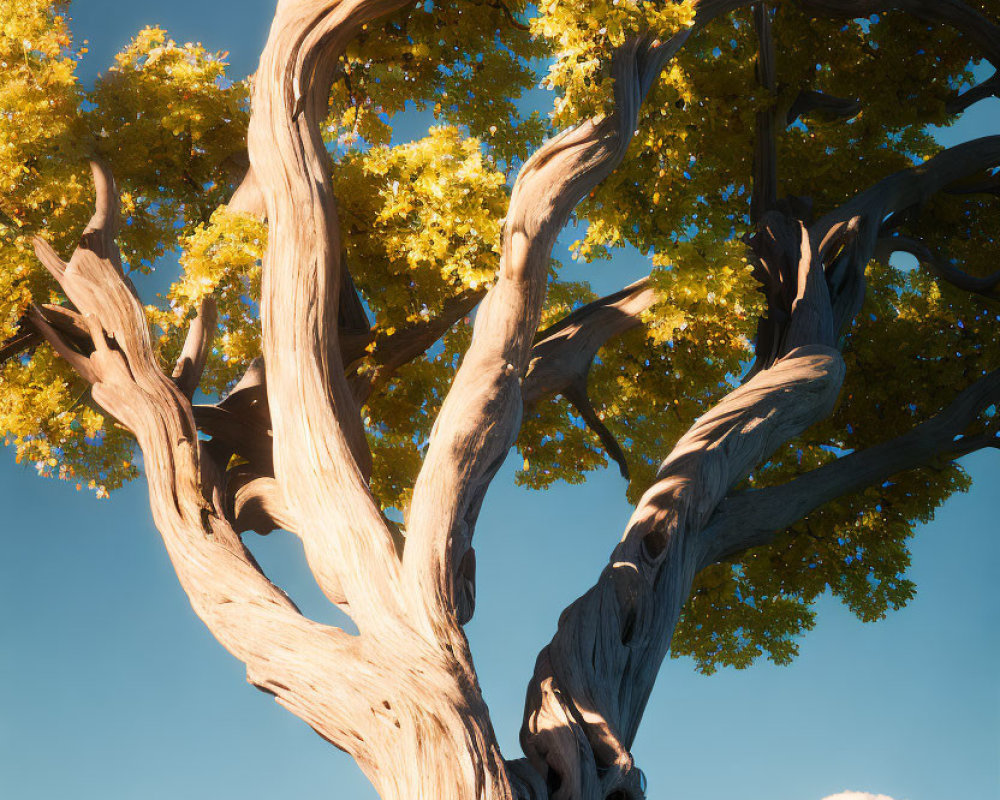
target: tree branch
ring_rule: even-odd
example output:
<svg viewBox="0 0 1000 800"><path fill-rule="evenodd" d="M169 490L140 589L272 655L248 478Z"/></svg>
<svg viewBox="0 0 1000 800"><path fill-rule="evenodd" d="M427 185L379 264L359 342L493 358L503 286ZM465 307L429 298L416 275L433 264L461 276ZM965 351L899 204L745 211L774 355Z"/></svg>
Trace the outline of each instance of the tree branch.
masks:
<svg viewBox="0 0 1000 800"><path fill-rule="evenodd" d="M772 100L768 107L757 112L755 123L755 144L753 166L753 178L750 214L751 224L756 224L776 200L778 191L776 137L776 104L773 100L776 90L776 63L771 14L766 3L762 0L754 6L754 26L758 41L758 52L756 64L757 83Z"/></svg>
<svg viewBox="0 0 1000 800"><path fill-rule="evenodd" d="M809 226L811 247L825 265L826 281L833 305L835 331L843 332L861 308L865 291L865 269L874 257L886 230L900 225L904 213L923 204L934 194L948 189L1000 163L1000 137L992 136L970 141L945 150L923 163L894 173L854 197ZM786 209L766 214L749 243L757 261L754 274L761 281L768 299L768 314L759 322L756 349L756 361L748 376L753 376L772 359L784 336L794 290L799 256L796 224L789 224L792 217L807 217L811 212L805 208L794 208L796 199L790 198L782 202Z"/></svg>
<svg viewBox="0 0 1000 800"><path fill-rule="evenodd" d="M29 310L29 319L41 336L50 343L56 353L69 363L87 382L92 384L96 382L98 376L91 365L90 356L83 354L74 347L52 326L48 322L43 315L36 307L32 306Z"/></svg>
<svg viewBox="0 0 1000 800"><path fill-rule="evenodd" d="M369 455L357 406L346 380L338 342L338 316L342 286L338 217L329 177L330 162L317 127L326 114L331 84L344 48L365 23L403 4L398 0L301 0L280 3L255 79L248 141L251 167L264 198L269 230L268 248L264 261L261 313L267 391L273 435L274 475L297 521L311 570L332 601L344 589L359 627L377 629L393 616L405 617L397 578L398 562L390 533L365 481Z"/></svg>
<svg viewBox="0 0 1000 800"><path fill-rule="evenodd" d="M785 122L786 126L790 126L801 116L810 116L814 111L826 116L848 119L857 115L863 109L858 99L838 97L813 90L801 90L788 111Z"/></svg>
<svg viewBox="0 0 1000 800"><path fill-rule="evenodd" d="M318 126L326 116L331 84L346 46L368 23L406 4L401 0L281 0L256 76L249 133L250 161L264 197L270 237L264 262L261 310L267 394L273 436L274 476L284 505L303 543L309 567L332 602L346 600L360 631L360 648L366 658L354 677L368 686L366 708L353 716L354 734L332 740L352 754L385 799L436 798L443 800L504 800L511 797L507 774L478 686L464 634L452 618L441 619L433 592L403 588L395 532L368 489L362 457L368 452L356 402L347 381L338 343L338 314L343 286L338 220L329 175L330 163Z"/></svg>
<svg viewBox="0 0 1000 800"><path fill-rule="evenodd" d="M965 390L943 411L900 436L870 448L847 455L778 486L737 493L722 502L702 534L706 544L704 566L736 555L750 548L770 543L776 534L832 500L872 485L879 485L898 473L925 465L940 457L952 459L984 447L997 447L1000 443L996 433L965 439L962 435L984 410L1000 402L1000 370L995 370L977 381Z"/></svg>
<svg viewBox="0 0 1000 800"><path fill-rule="evenodd" d="M464 595L474 583L467 577L473 559L471 539L486 489L507 455L521 423L522 401L520 382L528 366L532 339L539 321L546 288L546 270L554 241L574 206L619 165L635 132L641 102L665 65L694 32L716 16L747 3L743 0L702 0L696 3L695 23L665 42L633 38L613 56L614 112L607 117L588 120L548 141L525 163L515 182L503 231L499 278L479 308L472 341L435 424L426 458L415 486L407 526L407 546L404 555L404 576L410 591L437 598L434 616L442 620L457 614L463 622L474 609L474 597Z"/></svg>
<svg viewBox="0 0 1000 800"><path fill-rule="evenodd" d="M873 257L886 219L907 209L920 206L930 197L954 184L1000 163L1000 136L990 136L970 141L945 150L927 161L889 176L824 216L809 228L813 249L823 254L828 284L835 301L834 314L836 329L842 331L859 310L864 296L864 270Z"/></svg>
<svg viewBox="0 0 1000 800"><path fill-rule="evenodd" d="M0 346L0 365L38 345L45 338L37 325L32 322L32 316L37 313L63 338L71 342L76 349L82 352L88 352L92 347L88 331L81 317L76 311L57 304L43 304L34 307L34 311L26 315L19 321L18 332Z"/></svg>
<svg viewBox="0 0 1000 800"><path fill-rule="evenodd" d="M244 176L231 197L227 206L230 211L247 214L259 220L264 220L266 216L266 209L263 195L255 174L249 163L249 154L243 154L246 158L246 170Z"/></svg>
<svg viewBox="0 0 1000 800"><path fill-rule="evenodd" d="M992 76L967 90L952 97L946 104L946 113L953 115L963 112L976 103L987 98L1000 96L1000 72L995 70Z"/></svg>
<svg viewBox="0 0 1000 800"><path fill-rule="evenodd" d="M296 534L296 525L282 496L280 486L272 477L257 477L247 472L245 480L241 481L231 476L228 489L232 499L234 528L238 532L253 530L262 535L280 528Z"/></svg>
<svg viewBox="0 0 1000 800"><path fill-rule="evenodd" d="M951 26L966 36L980 48L985 56L995 65L1000 64L1000 28L984 15L960 0L798 0L804 9L827 15L851 18L857 18L896 10L906 12L926 21Z"/></svg>
<svg viewBox="0 0 1000 800"><path fill-rule="evenodd" d="M893 252L906 252L916 257L920 264L946 282L962 290L993 300L1000 300L1000 270L982 278L970 275L957 267L949 260L930 250L922 241L902 235L878 238L874 257L882 263L888 263Z"/></svg>
<svg viewBox="0 0 1000 800"><path fill-rule="evenodd" d="M190 325L183 347L172 374L173 379L183 394L190 399L198 387L211 347L216 330L217 314L217 307L213 298L207 297L201 301L197 315Z"/></svg>
<svg viewBox="0 0 1000 800"><path fill-rule="evenodd" d="M267 580L211 498L215 494L200 480L210 472L202 462L189 401L159 369L141 305L127 286L115 262L112 228L93 224L67 264L41 239L35 239L36 251L80 313L93 343L89 357L77 352L39 313L33 318L56 349L91 383L95 400L135 434L143 454L153 516L181 583L195 611L221 643L246 664L249 681L295 711L327 738L342 737L349 728L350 709L364 700L357 684L342 676L343 668L356 658L351 638L341 631L306 620L282 592ZM114 201L114 186L109 171L101 165L100 188L105 209ZM104 257L89 247L101 247Z"/></svg>
<svg viewBox="0 0 1000 800"><path fill-rule="evenodd" d="M485 290L465 290L445 302L440 314L396 331L392 334L374 339L374 348L371 353L371 365L351 379L352 389L359 404L363 404L371 394L386 384L400 367L410 362L425 352L461 319L469 314L479 303L485 295Z"/></svg>
<svg viewBox="0 0 1000 800"><path fill-rule="evenodd" d="M615 293L582 306L539 333L531 351L529 363L522 385L522 397L525 410L531 409L545 397L561 394L572 403L590 428L597 434L608 453L618 464L623 476L628 477L628 467L625 455L614 437L592 409L587 390L587 379L594 359L601 348L610 340L641 324L641 314L656 301L657 294L648 276Z"/></svg>
<svg viewBox="0 0 1000 800"><path fill-rule="evenodd" d="M973 176L965 180L958 181L947 186L943 191L948 194L953 195L985 194L1000 195L1000 173L988 169L985 174L978 176ZM889 226L888 222L883 227L888 230L899 226Z"/></svg>
<svg viewBox="0 0 1000 800"><path fill-rule="evenodd" d="M800 268L787 339L774 364L731 393L692 426L660 468L653 486L645 493L597 584L562 613L557 634L539 656L527 697L521 741L530 762L555 790L553 798L609 797L642 798L642 778L629 752L653 684L694 577L704 558L702 530L730 488L785 441L828 414L833 408L844 374L843 360L832 346L833 314L820 259L812 254L805 229L800 225Z"/></svg>

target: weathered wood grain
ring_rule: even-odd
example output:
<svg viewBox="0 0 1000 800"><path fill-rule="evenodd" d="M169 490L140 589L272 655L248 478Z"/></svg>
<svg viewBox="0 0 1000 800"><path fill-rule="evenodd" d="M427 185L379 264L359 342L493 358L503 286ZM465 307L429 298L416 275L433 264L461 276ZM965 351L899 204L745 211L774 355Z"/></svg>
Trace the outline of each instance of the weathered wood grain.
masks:
<svg viewBox="0 0 1000 800"><path fill-rule="evenodd" d="M985 137L889 177L809 225L776 197L773 109L759 118L754 250L773 315L764 321L754 373L693 424L668 455L592 589L565 610L553 641L540 653L528 691L521 740L527 758L503 761L462 628L475 609L475 554L471 541L483 496L517 436L523 409L554 393L567 396L625 470L625 454L591 409L585 385L592 361L606 341L636 326L657 296L647 278L579 309L538 333L551 248L574 206L619 165L635 133L641 102L666 64L698 29L750 0L692 0L696 23L664 42L639 35L613 56L614 114L586 121L550 140L523 166L512 191L495 286L456 298L438 318L377 340L343 262L330 161L319 132L344 48L365 25L407 4L402 0L280 0L254 82L247 172L229 207L268 221L262 300L263 353L226 399L214 406L191 406L216 325L211 300L199 310L171 378L158 365L141 305L123 270L116 245L118 201L110 169L95 162L96 210L68 263L39 238L35 250L70 302L30 309L18 334L0 347L0 361L46 340L89 382L95 402L133 432L143 453L153 516L191 606L223 646L246 664L248 679L356 759L384 800L637 800L645 795L644 779L629 753L650 692L696 573L709 564L762 543L824 502L933 459L1000 445L998 430L968 434L970 424L1000 397L1000 372L983 376L937 416L889 443L848 456L769 490L731 494L732 487L782 444L831 411L844 375L837 336L856 314L864 294L864 268L880 247L917 248L887 228L887 219L1000 163L1000 137ZM370 455L357 407L400 366L423 352L481 300L472 341L437 420L406 523L405 537L385 518L369 490ZM359 636L306 619L258 567L239 533L280 529L301 537L311 571L327 597L353 617ZM855 16L896 9L958 28L993 61L1000 55L1000 28L958 0L800 0L816 14ZM962 288L994 294L997 281L958 274L921 251L925 263ZM768 16L760 4L761 85L771 91L775 82ZM856 104L812 92L792 109L853 113ZM373 340L375 369L359 377L352 368Z"/></svg>

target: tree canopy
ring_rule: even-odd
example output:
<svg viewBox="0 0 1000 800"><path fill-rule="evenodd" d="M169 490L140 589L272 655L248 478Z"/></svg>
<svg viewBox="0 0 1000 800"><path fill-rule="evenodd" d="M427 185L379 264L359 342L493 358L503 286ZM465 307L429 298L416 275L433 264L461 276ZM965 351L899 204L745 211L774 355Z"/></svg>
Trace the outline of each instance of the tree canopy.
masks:
<svg viewBox="0 0 1000 800"><path fill-rule="evenodd" d="M477 306L497 280L503 229L515 178L533 151L558 131L615 114L613 53L635 41L660 43L691 34L649 88L624 160L576 206L575 260L598 263L616 248L632 247L649 259L649 277L604 300L553 259L535 349L567 336L578 316L630 301L629 322L595 344L578 373L544 386L527 402L516 446L523 465L516 480L539 490L618 462L634 503L656 482L662 459L691 426L768 359L791 312L787 286L767 271L768 212L778 207L806 224L835 218L858 197L893 196L854 235L879 243L864 253L862 308L843 312L838 339L848 370L834 413L783 444L735 489L772 488L905 433L949 407L958 392L1000 365L1000 309L994 270L1000 255L996 142L944 154L931 133L995 88L980 68L1000 58L999 3L894 3L774 0L765 5L733 2L704 24L699 3L587 2L434 2L426 0L366 24L339 60L323 126L341 227L339 245L349 287L339 298L340 349L371 454L371 492L404 541L410 505L431 431L470 339ZM226 54L196 43L177 43L158 27L142 29L91 87L75 76L86 51L70 36L68 3L49 0L0 0L0 343L0 427L15 458L103 497L140 474L142 463L133 435L95 404L87 381L50 347L33 313L72 342L87 339L56 281L36 257L32 237L40 236L59 253L71 253L94 207L89 159L113 172L121 203L120 254L124 276L147 272L164 255L178 253L182 272L164 297L141 297L161 367L180 361L191 324L199 319L217 330L199 379L194 416L204 436L231 445L230 465L257 464L261 454L225 437L225 402L261 354L261 292L268 228L246 150L253 77L227 75ZM672 655L691 655L702 671L795 657L797 637L813 625L812 602L828 590L863 620L875 620L911 598L907 543L914 527L969 481L952 456L996 436L996 405L984 404L953 449L824 503L760 546L724 556L699 573L671 644ZM397 116L413 109L432 112L436 124L419 140L399 142L392 135ZM551 91L551 114L525 113L523 97L539 83ZM853 242L836 242L829 262L849 259ZM888 256L899 250L916 257L917 267Z"/></svg>

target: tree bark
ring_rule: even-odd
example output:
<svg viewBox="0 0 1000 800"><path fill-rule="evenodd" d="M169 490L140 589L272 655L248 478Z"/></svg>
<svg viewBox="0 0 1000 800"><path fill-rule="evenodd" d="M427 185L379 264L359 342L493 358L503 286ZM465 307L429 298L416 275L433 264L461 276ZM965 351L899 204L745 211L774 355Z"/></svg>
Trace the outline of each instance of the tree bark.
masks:
<svg viewBox="0 0 1000 800"><path fill-rule="evenodd" d="M774 363L729 395L693 425L660 468L653 486L645 493L596 585L563 612L555 638L539 655L527 696L521 741L531 765L546 779L554 798L643 798L643 779L629 752L656 676L692 583L712 542L703 534L713 513L733 485L783 443L832 411L843 378L844 364L834 345L832 306L819 257L812 254L807 233L800 224L800 257L789 331Z"/></svg>
<svg viewBox="0 0 1000 800"><path fill-rule="evenodd" d="M367 444L336 342L341 247L327 154L319 133L339 57L352 37L368 22L405 4L397 0L298 1L280 3L255 81L249 139L250 162L264 197L269 229L261 309L268 402L272 422L275 481L304 546L311 571L331 600L344 605L359 628L364 662L353 667L370 686L368 703L355 722L360 742L333 740L353 753L384 798L510 798L505 769L478 686L466 640L457 620L437 615L436 597L405 590L393 532L365 483Z"/></svg>
<svg viewBox="0 0 1000 800"><path fill-rule="evenodd" d="M486 490L515 439L524 408L546 394L565 393L624 467L624 454L590 408L585 377L601 344L635 325L656 295L646 279L581 309L537 336L551 249L572 208L620 163L633 136L641 103L662 68L696 29L750 0L695 0L695 24L666 42L632 39L614 57L615 113L564 131L528 160L515 183L503 232L499 277L477 315L473 338L437 421L408 515L405 548L369 490L370 455L357 406L375 384L428 346L480 297L459 297L442 318L383 345L376 377L351 384L343 330L368 337L366 317L343 265L330 161L318 130L345 47L366 24L407 4L404 0L280 0L254 83L249 140L249 171L231 205L269 221L262 299L263 358L218 407L191 406L216 323L210 302L193 323L172 378L159 369L140 302L122 271L116 244L118 199L108 167L96 164L97 210L68 264L40 239L35 250L76 309L33 308L29 322L92 386L95 401L134 433L144 456L153 516L191 606L220 642L246 664L248 679L356 759L384 800L633 799L644 797L644 781L629 752L662 659L698 569L734 551L766 541L776 528L865 479L980 446L997 446L995 431L962 439L970 421L998 396L997 372L982 379L933 422L880 449L854 455L774 489L728 497L731 487L783 443L831 411L844 375L837 334L857 313L864 290L863 272L887 217L1000 160L1000 136L982 139L892 176L808 227L770 207L774 199L773 122L761 126L757 247L770 296L783 315L754 376L697 421L666 458L594 587L564 612L554 639L540 654L528 692L522 738L526 759L504 763L480 691L462 625L473 614L475 593L473 529ZM259 568L238 533L276 527L298 534L320 589L355 620L358 636L306 619ZM998 30L960 2L803 0L803 4L832 14L898 8L958 26L993 57ZM761 4L762 84L774 87L769 21ZM225 470L233 452L247 458L239 470ZM198 427L212 431L213 442L200 442Z"/></svg>

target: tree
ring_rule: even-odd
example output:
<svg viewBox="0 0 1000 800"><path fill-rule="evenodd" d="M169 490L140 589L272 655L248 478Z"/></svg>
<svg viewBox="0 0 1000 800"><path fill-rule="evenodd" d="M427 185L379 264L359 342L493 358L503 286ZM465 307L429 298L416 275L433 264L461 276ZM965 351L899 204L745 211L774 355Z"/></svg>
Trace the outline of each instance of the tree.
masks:
<svg viewBox="0 0 1000 800"><path fill-rule="evenodd" d="M998 57L992 4L818 0L761 4L716 0L667 5L546 3L525 31L524 7L282 0L252 85L227 80L221 55L143 30L91 93L78 87L62 3L3 3L4 178L2 423L19 456L104 494L135 475L138 446L156 522L192 607L258 686L356 759L384 797L642 797L644 779L628 752L665 653L691 653L703 668L794 656L794 637L812 624L808 604L828 587L866 620L908 599L905 541L913 524L966 482L955 457L997 443L996 292L989 210L1000 153L997 136L941 151L925 131L994 92L993 78L971 87L970 62ZM636 513L593 588L566 610L529 683L522 740L526 758L505 762L496 744L462 628L475 611L475 519L490 481L513 445L525 456L520 480L537 487L582 477L611 456L628 476ZM298 534L319 586L358 626L358 636L307 620L261 572L242 538L275 529ZM586 260L624 242L652 254L652 275L604 299L559 278L551 246L573 211L589 224L576 250ZM142 306L127 277L180 243L185 271L162 308ZM549 130L539 117L521 117L512 99L534 82L533 63L544 57L559 97ZM412 101L447 122L420 142L389 147L390 119ZM923 268L905 272L887 261L899 249L917 256ZM86 222L89 188L80 165L92 161L97 211Z"/></svg>

